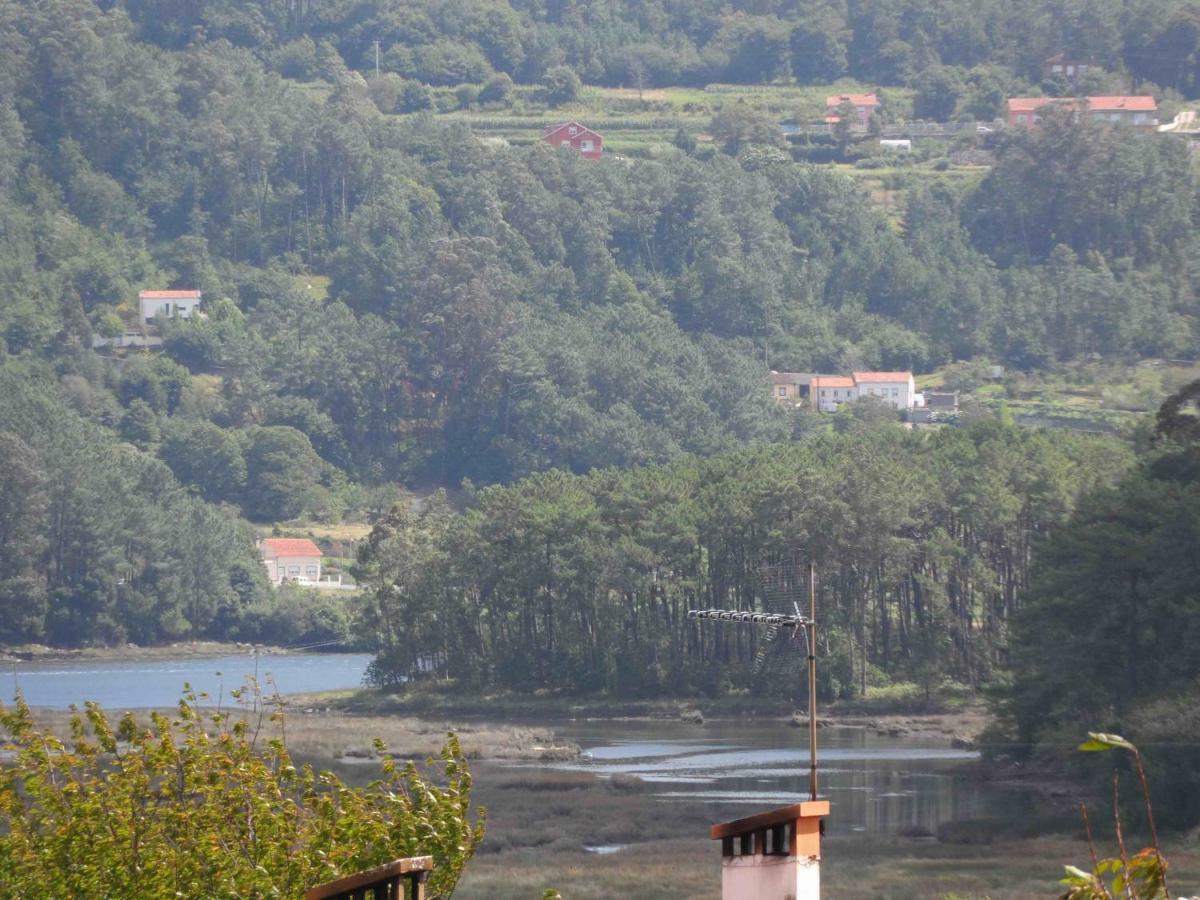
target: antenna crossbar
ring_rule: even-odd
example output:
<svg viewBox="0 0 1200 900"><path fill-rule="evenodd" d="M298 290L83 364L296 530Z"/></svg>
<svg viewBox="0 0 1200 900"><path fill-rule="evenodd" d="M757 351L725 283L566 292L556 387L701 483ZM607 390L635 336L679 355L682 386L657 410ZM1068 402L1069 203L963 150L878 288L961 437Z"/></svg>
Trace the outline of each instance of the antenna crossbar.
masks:
<svg viewBox="0 0 1200 900"><path fill-rule="evenodd" d="M811 624L811 620L805 616L797 615L769 614L715 609L706 610L688 610L688 618L692 620L714 620L727 622L774 626L784 628L799 628Z"/></svg>
<svg viewBox="0 0 1200 900"><path fill-rule="evenodd" d="M810 772L809 786L811 799L816 800L818 796L817 736L816 651L816 566L810 562L807 567L809 616L801 615L799 604L793 601L794 615L717 609L688 610L688 620L702 620L768 626L768 640L781 628L793 629L793 640L804 634L807 664Z"/></svg>

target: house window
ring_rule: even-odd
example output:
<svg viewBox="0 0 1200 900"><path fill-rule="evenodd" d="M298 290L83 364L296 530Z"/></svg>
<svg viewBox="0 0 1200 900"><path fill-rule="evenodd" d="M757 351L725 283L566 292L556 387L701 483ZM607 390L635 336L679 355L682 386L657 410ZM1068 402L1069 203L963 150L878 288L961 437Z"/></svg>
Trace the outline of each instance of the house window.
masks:
<svg viewBox="0 0 1200 900"><path fill-rule="evenodd" d="M899 392L898 388L892 388L891 391L891 395L894 399L895 398L899 396Z"/></svg>
<svg viewBox="0 0 1200 900"><path fill-rule="evenodd" d="M588 152L593 150L593 144L591 140L582 140L580 147L581 151Z"/></svg>
<svg viewBox="0 0 1200 900"><path fill-rule="evenodd" d="M778 389L778 397L787 397L787 390L785 386L780 386Z"/></svg>
<svg viewBox="0 0 1200 900"><path fill-rule="evenodd" d="M1018 114L1017 119L1018 124L1027 124L1027 118L1025 114Z"/></svg>
<svg viewBox="0 0 1200 900"><path fill-rule="evenodd" d="M299 576L300 572L300 566L296 565L287 567L287 572L289 576Z"/></svg>
<svg viewBox="0 0 1200 900"><path fill-rule="evenodd" d="M560 146L566 147L570 147L572 143L568 140L563 140L560 142Z"/></svg>
<svg viewBox="0 0 1200 900"><path fill-rule="evenodd" d="M569 127L568 131L570 135L574 135L576 134L578 130L576 126L573 126Z"/></svg>
<svg viewBox="0 0 1200 900"><path fill-rule="evenodd" d="M309 565L305 567L305 571L306 577L310 578L314 578L318 577L318 566L314 565Z"/></svg>

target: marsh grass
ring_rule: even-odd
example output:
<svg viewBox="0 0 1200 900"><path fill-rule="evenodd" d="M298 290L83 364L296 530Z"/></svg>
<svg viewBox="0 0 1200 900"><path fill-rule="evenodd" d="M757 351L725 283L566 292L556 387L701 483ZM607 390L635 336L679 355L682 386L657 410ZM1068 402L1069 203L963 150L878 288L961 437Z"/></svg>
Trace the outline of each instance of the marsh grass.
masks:
<svg viewBox="0 0 1200 900"><path fill-rule="evenodd" d="M287 709L282 727L268 721L263 724L262 741L282 735L293 755L320 763L338 761L359 766L379 759L373 745L376 738L382 740L389 754L397 758L420 760L436 756L445 742L447 733L453 731L459 736L464 754L468 759L521 760L571 759L579 754L578 746L556 740L551 729L522 726L495 725L381 716L358 716L315 710L308 711L292 707ZM69 736L70 711L65 710L36 710L35 717L39 723L61 737ZM149 710L138 713L139 720L149 721ZM253 720L253 711L235 713ZM161 710L170 716L173 710Z"/></svg>

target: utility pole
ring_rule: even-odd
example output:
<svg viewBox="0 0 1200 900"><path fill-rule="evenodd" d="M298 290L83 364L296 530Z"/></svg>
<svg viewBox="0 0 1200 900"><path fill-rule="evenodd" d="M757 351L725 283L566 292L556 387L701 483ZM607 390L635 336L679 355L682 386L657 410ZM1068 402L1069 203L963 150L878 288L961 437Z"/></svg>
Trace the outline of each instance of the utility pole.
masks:
<svg viewBox="0 0 1200 900"><path fill-rule="evenodd" d="M379 79L380 73L380 40L377 39L372 42L375 50L375 77Z"/></svg>

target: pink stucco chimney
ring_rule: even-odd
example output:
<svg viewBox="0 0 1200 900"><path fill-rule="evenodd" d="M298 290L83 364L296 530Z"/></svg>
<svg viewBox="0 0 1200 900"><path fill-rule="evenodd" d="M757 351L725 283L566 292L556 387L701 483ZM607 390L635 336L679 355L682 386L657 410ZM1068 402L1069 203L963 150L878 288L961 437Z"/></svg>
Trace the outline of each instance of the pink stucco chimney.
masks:
<svg viewBox="0 0 1200 900"><path fill-rule="evenodd" d="M722 841L722 900L817 900L820 896L820 861L822 817L829 815L830 805L827 800L812 800L741 819L712 826L711 837Z"/></svg>

